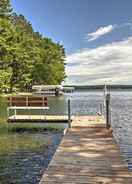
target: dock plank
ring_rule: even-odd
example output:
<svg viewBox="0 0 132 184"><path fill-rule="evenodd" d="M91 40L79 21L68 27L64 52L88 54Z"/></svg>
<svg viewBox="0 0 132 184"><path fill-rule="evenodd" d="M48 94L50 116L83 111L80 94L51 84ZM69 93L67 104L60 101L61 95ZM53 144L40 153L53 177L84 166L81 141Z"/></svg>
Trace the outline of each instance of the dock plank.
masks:
<svg viewBox="0 0 132 184"><path fill-rule="evenodd" d="M79 117L74 119L72 124L72 128L68 130L67 134L63 138L51 162L50 163L48 168L43 175L40 184L82 184L132 184L132 173L128 169L127 164L123 161L123 157L120 152L119 148L116 143L113 137L111 132L105 128L105 124L103 118L99 117L94 117Z"/></svg>

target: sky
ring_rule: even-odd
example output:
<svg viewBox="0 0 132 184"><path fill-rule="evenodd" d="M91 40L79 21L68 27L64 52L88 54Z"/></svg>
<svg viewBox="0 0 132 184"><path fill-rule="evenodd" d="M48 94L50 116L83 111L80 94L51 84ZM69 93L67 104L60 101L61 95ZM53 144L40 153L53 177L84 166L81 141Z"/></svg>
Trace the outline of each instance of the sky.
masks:
<svg viewBox="0 0 132 184"><path fill-rule="evenodd" d="M52 38L55 42L59 42L64 45L66 52L66 64L67 62L66 70L67 78L64 83L68 84L91 85L108 83L117 84L132 84L132 0L62 0L11 0L12 6L15 12L19 14L23 14L32 24L35 30L40 32L44 36Z"/></svg>

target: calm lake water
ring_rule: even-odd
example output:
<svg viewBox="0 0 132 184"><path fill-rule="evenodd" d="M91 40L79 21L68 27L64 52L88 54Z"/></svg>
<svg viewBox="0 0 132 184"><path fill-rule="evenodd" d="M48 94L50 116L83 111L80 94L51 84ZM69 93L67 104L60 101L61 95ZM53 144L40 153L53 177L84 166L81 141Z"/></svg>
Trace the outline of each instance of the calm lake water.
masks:
<svg viewBox="0 0 132 184"><path fill-rule="evenodd" d="M20 184L30 184L38 183L41 177L42 173L47 166L55 151L62 137L62 133L53 133L21 134L17 134L9 135L4 133L0 135L0 184ZM124 159L128 164L130 170L132 170L132 91L112 91L111 94L112 121L112 125L114 132L114 137L120 147L122 153L124 157ZM45 112L37 111L33 111L32 113L36 114L43 114L41 113L50 114L60 114L67 115L67 100L71 98L72 114L75 115L95 115L99 110L100 103L103 103L104 97L103 91L80 91L69 94L65 94L64 96L56 97L49 97L48 99L50 110ZM1 124L5 119L6 115L6 103L0 103L0 120ZM19 111L18 113L29 113L31 112L27 112ZM32 142L33 146L29 146Z"/></svg>
<svg viewBox="0 0 132 184"><path fill-rule="evenodd" d="M40 180L44 171L47 167L62 137L62 134L44 133L29 134L25 133L26 134L16 134L10 135L4 134L6 135L0 135L0 148L1 146L0 153L0 184L35 184L39 183Z"/></svg>
<svg viewBox="0 0 132 184"><path fill-rule="evenodd" d="M111 118L114 137L119 146L124 157L124 159L128 164L129 169L132 170L132 91L129 91L124 90L120 91L111 91L111 114L112 118ZM104 95L103 91L82 91L80 92L75 92L72 94L63 96L57 99L53 98L50 99L50 103L48 104L54 104L51 108L52 113L57 113L57 114L61 113L66 114L67 110L67 100L71 98L72 114L75 115L96 115L97 112L99 112L99 108L100 104L104 102ZM57 106L57 108L54 107Z"/></svg>

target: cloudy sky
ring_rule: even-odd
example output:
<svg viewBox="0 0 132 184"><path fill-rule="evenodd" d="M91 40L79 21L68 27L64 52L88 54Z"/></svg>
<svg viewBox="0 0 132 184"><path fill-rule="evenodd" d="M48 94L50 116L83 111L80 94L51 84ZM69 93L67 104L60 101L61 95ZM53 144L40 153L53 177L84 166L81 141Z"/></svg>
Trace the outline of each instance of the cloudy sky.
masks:
<svg viewBox="0 0 132 184"><path fill-rule="evenodd" d="M66 61L67 65L66 69L67 77L65 83L70 84L76 84L85 85L110 83L119 84L132 84L132 9L132 0L109 0L111 1L103 0L36 0L12 0L12 4L15 11L20 14L24 14L33 25L34 29L41 32L45 36L51 37L54 41L63 43L66 50Z"/></svg>

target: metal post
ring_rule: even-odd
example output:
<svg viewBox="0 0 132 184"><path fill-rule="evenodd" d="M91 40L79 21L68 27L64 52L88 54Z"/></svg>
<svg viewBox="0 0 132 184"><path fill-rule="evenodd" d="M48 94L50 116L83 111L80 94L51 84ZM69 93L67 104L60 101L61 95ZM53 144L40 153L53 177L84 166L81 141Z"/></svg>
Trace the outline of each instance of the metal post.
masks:
<svg viewBox="0 0 132 184"><path fill-rule="evenodd" d="M102 117L103 111L103 105L101 103L100 105L99 113Z"/></svg>
<svg viewBox="0 0 132 184"><path fill-rule="evenodd" d="M106 96L107 92L107 87L105 83L104 88L104 96Z"/></svg>
<svg viewBox="0 0 132 184"><path fill-rule="evenodd" d="M71 128L71 103L69 98L68 100L68 118L69 128Z"/></svg>
<svg viewBox="0 0 132 184"><path fill-rule="evenodd" d="M15 113L15 117L16 119L17 112L16 107L14 111Z"/></svg>
<svg viewBox="0 0 132 184"><path fill-rule="evenodd" d="M106 101L107 89L107 85L105 83L104 88L104 107L106 107Z"/></svg>
<svg viewBox="0 0 132 184"><path fill-rule="evenodd" d="M106 127L109 128L110 128L111 124L111 118L110 105L110 94L107 94L106 97Z"/></svg>
<svg viewBox="0 0 132 184"><path fill-rule="evenodd" d="M109 94L111 94L111 86L109 84L108 89Z"/></svg>

